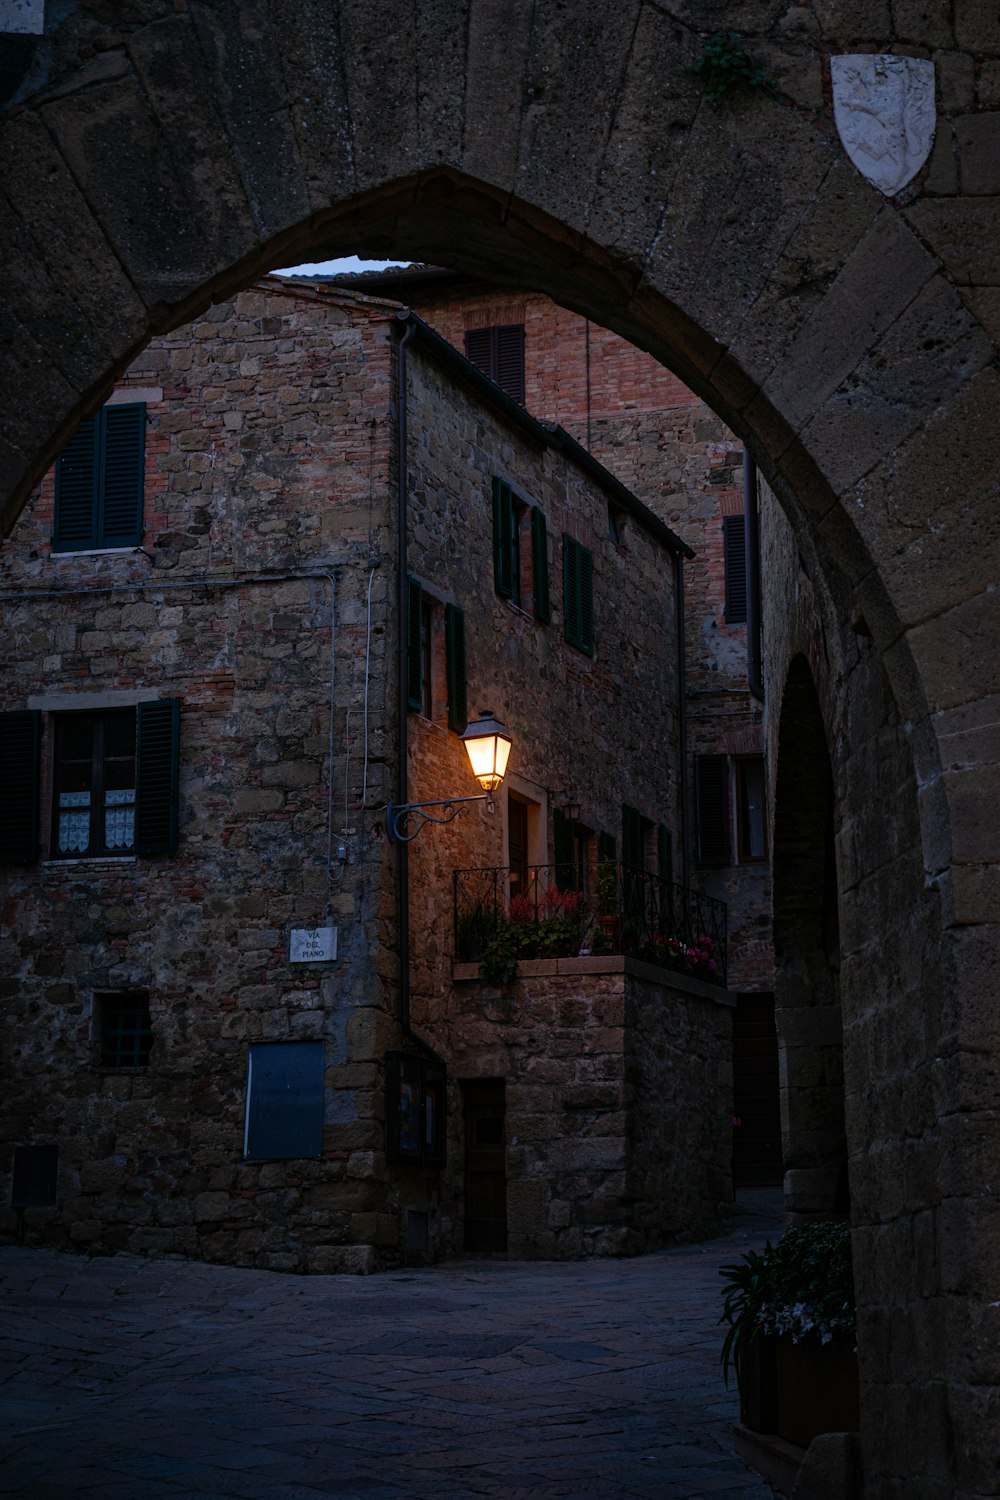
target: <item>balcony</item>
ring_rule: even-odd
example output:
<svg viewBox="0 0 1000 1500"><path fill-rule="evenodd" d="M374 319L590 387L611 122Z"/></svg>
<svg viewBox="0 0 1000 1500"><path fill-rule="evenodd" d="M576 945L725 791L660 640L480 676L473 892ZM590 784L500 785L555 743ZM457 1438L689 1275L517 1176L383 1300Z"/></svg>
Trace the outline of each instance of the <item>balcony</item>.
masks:
<svg viewBox="0 0 1000 1500"><path fill-rule="evenodd" d="M594 955L624 955L724 987L726 982L727 904L692 889L620 863L604 862L597 866L587 890L577 889L578 872L570 866L533 866L521 871L507 868L463 869L453 871L455 960L481 963L485 979L508 984L516 975L518 961Z"/></svg>

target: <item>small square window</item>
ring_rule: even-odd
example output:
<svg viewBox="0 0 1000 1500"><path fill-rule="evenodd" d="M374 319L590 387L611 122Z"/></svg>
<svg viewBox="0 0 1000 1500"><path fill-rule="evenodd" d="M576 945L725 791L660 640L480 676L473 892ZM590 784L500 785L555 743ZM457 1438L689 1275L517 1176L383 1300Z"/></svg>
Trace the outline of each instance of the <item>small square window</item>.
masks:
<svg viewBox="0 0 1000 1500"><path fill-rule="evenodd" d="M123 991L98 992L95 996L96 1034L100 1066L116 1068L144 1068L148 1066L153 1040L150 1018L148 991L136 989Z"/></svg>

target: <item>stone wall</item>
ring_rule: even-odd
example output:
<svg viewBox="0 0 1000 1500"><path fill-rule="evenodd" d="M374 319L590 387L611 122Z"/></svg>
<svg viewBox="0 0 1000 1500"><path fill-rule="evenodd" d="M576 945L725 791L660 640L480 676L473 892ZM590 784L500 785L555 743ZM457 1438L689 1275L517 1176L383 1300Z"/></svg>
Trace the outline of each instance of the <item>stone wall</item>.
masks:
<svg viewBox="0 0 1000 1500"><path fill-rule="evenodd" d="M510 1253L518 1257L565 1258L642 1253L672 1242L700 1238L718 1230L731 1197L731 1013L726 992L622 957L522 962L517 982L503 990L480 980L475 965L459 965L443 1029L456 1079L506 1078L507 1196ZM462 1252L463 1120L455 1094L440 1229L443 1241L453 1252Z"/></svg>
<svg viewBox="0 0 1000 1500"><path fill-rule="evenodd" d="M742 445L703 401L699 401L672 372L624 338L535 293L506 292L457 276L451 285L408 283L404 274L393 286L394 294L406 298L434 328L461 350L467 328L523 322L525 333L525 403L530 412L559 423L694 549L695 559L685 562L685 663L689 769L685 825L678 829L678 878L691 881L727 903L729 927L729 987L735 991L770 991L773 986L769 868L767 860L717 867L698 864L694 758L700 754L763 755L762 709L746 689L746 625L726 622L723 517L743 512ZM380 277L359 278L367 287L377 287Z"/></svg>
<svg viewBox="0 0 1000 1500"><path fill-rule="evenodd" d="M490 707L514 735L508 778L539 810L538 865L553 860L552 815L575 801L586 829L614 834L620 851L623 802L654 824L679 827L678 663L674 599L674 558L663 544L630 521L625 544L618 545L608 536L608 499L599 482L558 451L525 443L513 422L487 410L463 390L450 390L440 366L410 345L410 573L436 598L464 608L470 718L482 707ZM413 1015L433 1028L435 997L448 989L453 950L442 910L455 868L507 866L507 806L502 797L498 814L472 805L452 824L419 838L410 849ZM493 583L492 476L506 477L524 503L541 507L547 521L551 622L545 625L497 594ZM458 734L448 730L443 696L430 717L410 713L409 787L413 800L476 792ZM564 531L593 551L594 651L590 657L565 640L562 585ZM523 536L521 549L530 554L530 536Z"/></svg>
<svg viewBox="0 0 1000 1500"><path fill-rule="evenodd" d="M55 1243L180 1253L283 1269L365 1269L376 1263L373 1242L385 1241L385 1192L372 1174L382 1148L379 1059L392 1003L385 961L371 961L385 939L385 855L372 808L386 800L393 673L386 614L394 577L389 547L390 357L387 312L268 289L249 291L145 350L121 386L148 405L143 551L53 555L51 474L3 550L5 607L3 707L44 709L46 757L51 755L52 714L172 696L181 700L180 840L176 855L98 859L43 859L31 868L4 867L2 1229L13 1232L8 1175L14 1142L56 1141L61 1149L57 1208L28 1211L29 1226ZM326 1110L321 1161L259 1162L242 1159L247 1046L255 1042L316 1039L326 1043ZM148 1070L101 1068L95 1040L94 992L148 989L154 1042ZM340 948L333 964L290 964L289 931L333 922ZM42 847L49 848L49 801L42 795ZM330 842L346 856L326 867Z"/></svg>

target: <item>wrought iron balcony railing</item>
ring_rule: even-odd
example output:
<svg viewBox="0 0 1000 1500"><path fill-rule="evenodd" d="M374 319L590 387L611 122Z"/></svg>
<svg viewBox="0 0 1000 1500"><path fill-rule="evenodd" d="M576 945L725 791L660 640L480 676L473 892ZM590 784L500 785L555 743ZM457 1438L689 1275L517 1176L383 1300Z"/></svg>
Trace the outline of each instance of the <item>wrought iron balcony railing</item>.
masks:
<svg viewBox="0 0 1000 1500"><path fill-rule="evenodd" d="M727 904L692 889L620 863L599 863L586 890L578 889L579 873L573 866L533 866L518 871L507 868L463 869L454 871L454 930L456 959L482 962L488 978L512 978L518 960L573 956L583 953L624 954L724 986L726 981Z"/></svg>

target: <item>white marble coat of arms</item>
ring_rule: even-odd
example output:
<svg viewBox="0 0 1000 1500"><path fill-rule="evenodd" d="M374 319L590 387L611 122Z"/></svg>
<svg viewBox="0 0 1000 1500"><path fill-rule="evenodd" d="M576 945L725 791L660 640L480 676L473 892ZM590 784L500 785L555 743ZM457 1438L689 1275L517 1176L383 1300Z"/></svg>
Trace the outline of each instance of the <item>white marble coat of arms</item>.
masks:
<svg viewBox="0 0 1000 1500"><path fill-rule="evenodd" d="M899 192L918 172L928 157L933 141L936 123L934 65L931 60L875 53L833 56L830 60L835 122L842 142L851 161L864 176L889 197Z"/></svg>

